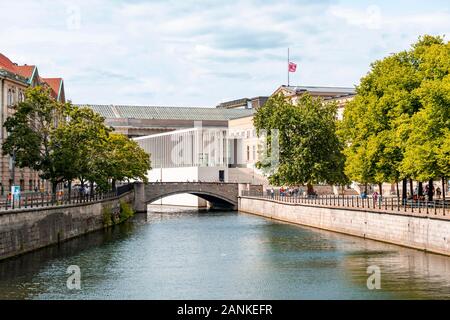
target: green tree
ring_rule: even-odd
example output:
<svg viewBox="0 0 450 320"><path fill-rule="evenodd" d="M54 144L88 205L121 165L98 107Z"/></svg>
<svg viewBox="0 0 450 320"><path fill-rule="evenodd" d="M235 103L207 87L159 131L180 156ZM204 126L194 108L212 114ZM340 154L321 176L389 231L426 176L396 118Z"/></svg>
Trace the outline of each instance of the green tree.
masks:
<svg viewBox="0 0 450 320"><path fill-rule="evenodd" d="M60 146L54 150L59 156L61 167L66 169L65 177L69 184L69 192L71 188L71 181L78 177L83 187L86 181L101 183L105 180L101 177L102 172L98 172L96 164L102 154L102 150L106 148L106 143L111 129L105 126L103 117L89 108L80 108L71 106L66 112L64 123L56 128L54 141ZM71 165L68 169L66 165L68 161Z"/></svg>
<svg viewBox="0 0 450 320"><path fill-rule="evenodd" d="M281 185L285 184L292 185L307 185L309 194L313 193L313 184L319 183L340 184L348 182L343 172L344 158L342 152L342 145L336 133L336 122L337 106L333 103L324 103L322 99L312 97L308 94L304 94L295 105L289 102L281 95L270 98L268 102L255 113L254 122L258 135L264 130L267 131L267 142L270 146L273 135L273 130L278 130L279 147L279 164L276 170L269 176L269 180L272 184Z"/></svg>
<svg viewBox="0 0 450 320"><path fill-rule="evenodd" d="M150 155L145 152L136 142L121 134L110 133L104 151L98 159L97 167L97 171L102 173L100 175L112 181L113 189L115 189L115 182L130 179L139 179L147 182L147 173L151 168Z"/></svg>
<svg viewBox="0 0 450 320"><path fill-rule="evenodd" d="M343 122L340 126L340 135L346 145L346 174L353 180L363 183L395 182L410 177L421 181L425 179L430 180L443 174L442 161L438 161L442 143L443 130L448 127L448 84L445 79L448 75L450 62L449 47L440 37L424 36L407 51L400 52L373 63L370 72L361 79L356 98L346 106ZM406 196L406 187L404 182L404 196Z"/></svg>
<svg viewBox="0 0 450 320"><path fill-rule="evenodd" d="M61 159L61 153L57 152L60 145L55 141L55 131L60 124L65 121L64 115L70 107L70 104L62 103L58 102L51 98L49 90L38 86L27 90L25 96L25 100L14 106L15 112L12 116L8 117L4 124L8 134L7 138L4 140L2 148L3 154L8 154L15 157L15 163L19 168L28 167L40 172L40 177L50 181L52 185L52 190L55 194L57 184L64 181L66 173L71 165L67 158Z"/></svg>
<svg viewBox="0 0 450 320"><path fill-rule="evenodd" d="M402 157L402 135L394 129L418 109L418 103L411 93L417 82L414 71L406 61L408 56L407 52L403 52L372 63L371 71L361 79L360 85L356 87L357 96L346 106L339 132L346 146L345 153L347 157L345 171L351 180L365 184L372 183L380 184L384 182L397 182L402 177L398 168ZM355 163L355 158L360 161Z"/></svg>
<svg viewBox="0 0 450 320"><path fill-rule="evenodd" d="M450 76L446 75L443 79L429 80L424 81L420 87L415 92L419 97L423 106L421 110L414 114L411 118L409 124L408 137L405 150L404 158L401 164L401 170L412 176L420 181L429 181L430 186L435 178L439 177L444 180L448 177L450 164L448 160L448 154L446 150L446 144L448 140L450 128ZM429 187L429 199L432 200L432 191Z"/></svg>
<svg viewBox="0 0 450 320"><path fill-rule="evenodd" d="M26 99L14 107L16 112L4 122L8 135L2 145L3 154L8 154L15 157L16 165L20 167L28 167L39 172L40 177L51 182L53 196L55 196L57 184L65 181L69 181L69 188L73 179L78 178L83 182L87 181L98 184L102 189L108 189L109 181L132 179L141 179L145 181L147 172L150 168L150 157L137 143L122 135L111 133L111 129L105 126L103 117L88 108L79 108L69 103L60 103L51 98L49 91L41 87L35 87L27 90L25 95Z"/></svg>

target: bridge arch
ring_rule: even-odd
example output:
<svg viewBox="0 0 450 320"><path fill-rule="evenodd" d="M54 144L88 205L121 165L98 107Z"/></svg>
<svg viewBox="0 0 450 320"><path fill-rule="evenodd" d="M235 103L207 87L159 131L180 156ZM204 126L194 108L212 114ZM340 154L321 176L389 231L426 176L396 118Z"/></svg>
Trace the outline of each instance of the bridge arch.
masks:
<svg viewBox="0 0 450 320"><path fill-rule="evenodd" d="M211 204L213 208L224 209L231 209L236 210L238 202L238 184L234 183L217 183L195 182L165 182L161 183L150 183L138 185L143 190L135 190L136 197L141 199L136 200L140 202L143 209L146 205L153 202L166 197L178 194L191 194L206 200Z"/></svg>
<svg viewBox="0 0 450 320"><path fill-rule="evenodd" d="M177 191L165 194L161 194L155 197L150 198L145 200L147 204L149 204L164 198L167 197L180 194L189 194L194 195L207 201L211 203L213 207L220 208L228 208L233 209L237 204L232 200L216 194L209 192L201 191L201 192L193 190L191 191Z"/></svg>

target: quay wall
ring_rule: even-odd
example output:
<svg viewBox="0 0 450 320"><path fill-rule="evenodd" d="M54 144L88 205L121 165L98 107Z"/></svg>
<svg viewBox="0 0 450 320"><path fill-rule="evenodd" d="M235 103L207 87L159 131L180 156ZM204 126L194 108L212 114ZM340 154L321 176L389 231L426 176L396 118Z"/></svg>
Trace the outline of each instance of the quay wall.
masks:
<svg viewBox="0 0 450 320"><path fill-rule="evenodd" d="M105 214L109 219L118 217L120 212L120 201L133 205L134 201L134 190L120 196L91 202L81 203L65 205L0 211L0 260L8 258L61 242L94 231L102 229L110 225L110 223L105 223Z"/></svg>
<svg viewBox="0 0 450 320"><path fill-rule="evenodd" d="M257 215L273 219L337 232L385 242L445 255L450 256L450 220L428 217L421 217L398 213L377 212L365 210L361 208L336 208L294 203L285 203L274 200L241 196L238 201L239 211Z"/></svg>

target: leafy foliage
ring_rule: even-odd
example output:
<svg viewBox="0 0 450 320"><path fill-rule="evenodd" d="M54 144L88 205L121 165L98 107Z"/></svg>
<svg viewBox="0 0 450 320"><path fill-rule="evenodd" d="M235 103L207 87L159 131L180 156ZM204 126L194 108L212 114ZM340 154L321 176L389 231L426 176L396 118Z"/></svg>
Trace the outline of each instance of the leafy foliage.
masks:
<svg viewBox="0 0 450 320"><path fill-rule="evenodd" d="M120 220L121 222L126 220L133 216L134 214L134 212L132 208L129 204L124 201L120 201Z"/></svg>
<svg viewBox="0 0 450 320"><path fill-rule="evenodd" d="M308 94L304 94L299 100L297 104L290 103L281 95L270 98L267 103L256 112L254 122L258 135L265 129L267 133L267 143L270 145L274 129L279 131L279 165L276 171L268 177L272 184L281 185L285 184L292 185L306 184L310 186L316 183L345 183L347 179L343 173L344 158L342 152L342 145L336 134L336 121L337 106L333 103L325 103L320 99L312 97ZM260 167L264 165L260 163Z"/></svg>
<svg viewBox="0 0 450 320"><path fill-rule="evenodd" d="M29 167L39 172L41 178L51 181L54 192L58 183L65 181L71 181L77 178L83 182L87 180L98 185L102 189L109 189L109 180L141 179L145 181L147 172L150 168L150 156L141 149L137 143L122 135L112 133L112 129L107 127L104 123L104 118L88 108L78 108L70 103L61 103L51 98L49 91L41 87L34 87L27 90L25 95L26 99L15 106L15 113L6 120L4 125L8 133L2 147L3 154L14 155L16 165L20 167Z"/></svg>
<svg viewBox="0 0 450 320"><path fill-rule="evenodd" d="M362 78L355 99L346 105L344 117L339 129L339 134L346 146L345 150L346 158L345 171L350 179L363 183L395 182L408 177L421 181L448 176L450 164L448 160L447 138L450 127L450 43L445 43L441 37L424 36L407 51L400 52L373 63L370 72Z"/></svg>
<svg viewBox="0 0 450 320"><path fill-rule="evenodd" d="M39 172L42 178L50 180L55 190L56 184L63 181L67 172L69 171L70 163L64 163L63 153L56 152L60 146L60 142L55 134L58 127L65 121L64 114L70 105L58 102L51 98L49 91L41 87L27 89L25 101L18 104L15 108L15 112L13 116L7 118L4 125L8 133L8 137L4 140L2 148L4 155L8 154L14 156L16 165L20 167L29 167Z"/></svg>

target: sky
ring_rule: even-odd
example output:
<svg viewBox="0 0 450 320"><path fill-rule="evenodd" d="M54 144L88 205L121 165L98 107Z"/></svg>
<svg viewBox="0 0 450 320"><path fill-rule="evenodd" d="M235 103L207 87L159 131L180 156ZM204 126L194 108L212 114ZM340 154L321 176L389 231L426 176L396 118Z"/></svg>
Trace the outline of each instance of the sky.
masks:
<svg viewBox="0 0 450 320"><path fill-rule="evenodd" d="M77 1L55 0L0 0L0 14L2 21L0 32L0 52L19 64L36 64L42 77L64 77L66 97L76 103L99 104L122 104L213 107L221 102L246 97L270 95L282 84L287 84L287 47L292 61L298 64L297 71L290 74L290 85L337 86L354 87L369 70L371 62L395 52L407 49L421 35L426 34L450 36L450 5L445 1L357 1L255 0L251 1L223 0L219 1L177 0L140 1L136 0L83 0Z"/></svg>

